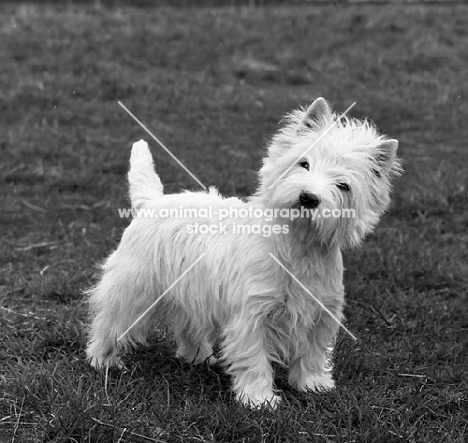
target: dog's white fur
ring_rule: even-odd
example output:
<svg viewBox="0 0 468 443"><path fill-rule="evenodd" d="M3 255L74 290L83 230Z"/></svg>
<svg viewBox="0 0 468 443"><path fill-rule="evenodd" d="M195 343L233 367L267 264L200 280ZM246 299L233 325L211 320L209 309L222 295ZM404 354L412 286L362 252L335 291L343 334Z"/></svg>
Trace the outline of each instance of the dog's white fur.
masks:
<svg viewBox="0 0 468 443"><path fill-rule="evenodd" d="M267 236L256 234L237 235L233 233L197 235L187 233L187 224L218 224L218 219L135 218L125 231L118 248L104 263L102 279L90 292L92 320L87 356L95 367L119 365L118 351L144 342L148 332L154 325L169 324L178 344L178 355L195 364L213 358L213 344L219 341L222 363L233 378L233 389L237 398L246 404L261 405L267 403L274 407L279 400L273 389L273 361L288 365L290 383L301 390L334 388L329 357L339 326L268 254L274 254L338 319L343 320L342 248L357 245L374 226L389 204L390 178L400 171L395 155L398 143L379 135L371 124L350 118L338 119L324 99L318 99L306 110L299 110L288 116L286 125L273 139L259 174L260 184L257 193L247 202L234 198L225 199L215 190L164 195L162 183L154 170L152 158L145 141L135 143L132 150L129 176L131 201L134 208L200 208L214 207L299 208L301 193L312 193L320 199L319 209L354 208L357 216L353 219L340 218L253 220L242 220L242 223L287 224L290 233ZM207 254L160 301L156 306L118 342L117 338L203 253ZM338 123L304 156L300 156L334 121ZM347 183L351 190L339 189L336 183ZM229 226L240 220L228 219L223 222ZM294 165L282 178L278 179L290 166Z"/></svg>

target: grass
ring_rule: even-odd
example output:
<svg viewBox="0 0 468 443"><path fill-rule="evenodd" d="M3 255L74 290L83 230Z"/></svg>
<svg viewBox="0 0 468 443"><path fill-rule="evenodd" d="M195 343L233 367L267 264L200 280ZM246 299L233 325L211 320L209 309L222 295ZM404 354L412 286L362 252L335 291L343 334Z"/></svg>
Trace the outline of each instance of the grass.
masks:
<svg viewBox="0 0 468 443"><path fill-rule="evenodd" d="M1 4L0 124L1 237L0 278L0 442L182 442L193 441L232 442L464 442L468 437L468 343L467 150L467 6L357 6L338 9L332 6L297 7L189 9L73 6L17 5ZM95 265L116 246L127 221L118 218L116 207L127 207L125 176L131 143L148 135L116 104L119 99L154 132L205 185L218 185L224 194L249 195L253 190L267 135L273 133L284 113L321 95L341 111L356 100L353 116L369 116L389 135L399 139L405 175L396 182L392 208L361 249L346 253L347 326L361 338L356 345L342 333L335 352L335 393L303 395L288 387L283 370L278 369L277 384L285 400L276 412L248 410L236 404L229 389L229 380L220 368L190 367L173 358L174 344L155 334L148 349L139 349L125 359L129 372L101 374L89 368L84 360L86 309L82 293L94 280ZM157 167L169 193L198 185L152 141Z"/></svg>

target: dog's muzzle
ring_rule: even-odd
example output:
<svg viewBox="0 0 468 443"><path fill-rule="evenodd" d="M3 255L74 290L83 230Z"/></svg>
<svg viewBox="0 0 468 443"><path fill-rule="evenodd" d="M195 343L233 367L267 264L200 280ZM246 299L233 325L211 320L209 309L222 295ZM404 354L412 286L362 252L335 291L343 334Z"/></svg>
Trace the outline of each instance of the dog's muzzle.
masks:
<svg viewBox="0 0 468 443"><path fill-rule="evenodd" d="M311 209L318 207L321 201L319 197L316 195L310 192L302 192L299 197L300 205L306 208Z"/></svg>

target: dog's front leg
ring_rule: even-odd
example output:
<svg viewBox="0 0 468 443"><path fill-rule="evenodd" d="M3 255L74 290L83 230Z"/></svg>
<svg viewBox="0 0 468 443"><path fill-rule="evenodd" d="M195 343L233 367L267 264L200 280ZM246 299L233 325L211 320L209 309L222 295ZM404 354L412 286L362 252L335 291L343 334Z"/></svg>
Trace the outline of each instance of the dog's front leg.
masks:
<svg viewBox="0 0 468 443"><path fill-rule="evenodd" d="M273 393L273 371L266 341L264 326L262 319L244 315L238 315L223 329L222 354L222 359L233 379L233 389L237 400L248 406L259 407L265 405L275 408L281 398Z"/></svg>
<svg viewBox="0 0 468 443"><path fill-rule="evenodd" d="M297 347L297 355L294 355L290 363L289 380L290 384L303 391L312 390L312 391L333 389L335 385L332 375L331 351L336 338L339 326L332 318L324 313L316 326L310 331L307 338L301 345Z"/></svg>

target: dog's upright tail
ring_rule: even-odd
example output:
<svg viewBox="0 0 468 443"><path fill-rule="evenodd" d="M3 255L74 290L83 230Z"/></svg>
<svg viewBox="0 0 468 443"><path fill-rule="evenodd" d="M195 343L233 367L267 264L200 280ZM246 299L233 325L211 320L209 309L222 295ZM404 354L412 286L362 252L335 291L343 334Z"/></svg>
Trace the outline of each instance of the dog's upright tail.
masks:
<svg viewBox="0 0 468 443"><path fill-rule="evenodd" d="M133 144L130 160L130 169L128 174L128 178L130 191L130 196L132 208L137 209L145 207L153 201L159 200L163 193L163 187L159 177L156 173L154 167L153 159L147 144L143 139Z"/></svg>

